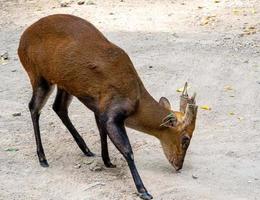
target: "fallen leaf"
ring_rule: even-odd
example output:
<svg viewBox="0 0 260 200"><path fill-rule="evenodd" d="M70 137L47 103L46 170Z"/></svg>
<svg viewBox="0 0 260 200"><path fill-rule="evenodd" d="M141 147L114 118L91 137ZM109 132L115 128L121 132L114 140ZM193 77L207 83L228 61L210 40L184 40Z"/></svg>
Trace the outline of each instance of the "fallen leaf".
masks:
<svg viewBox="0 0 260 200"><path fill-rule="evenodd" d="M232 10L233 14L238 15L242 12L241 11L240 9L234 9Z"/></svg>
<svg viewBox="0 0 260 200"><path fill-rule="evenodd" d="M224 87L225 91L230 91L234 89L230 86L228 85Z"/></svg>
<svg viewBox="0 0 260 200"><path fill-rule="evenodd" d="M243 117L238 117L237 119L241 120L245 119Z"/></svg>
<svg viewBox="0 0 260 200"><path fill-rule="evenodd" d="M178 92L183 92L184 88L185 87L182 87L175 90ZM187 89L190 89L192 87L188 86Z"/></svg>
<svg viewBox="0 0 260 200"><path fill-rule="evenodd" d="M214 0L214 3L220 3L220 0Z"/></svg>
<svg viewBox="0 0 260 200"><path fill-rule="evenodd" d="M255 26L249 26L247 27L243 27L243 29L244 29L242 34L240 34L240 36L251 35L256 34L257 30Z"/></svg>
<svg viewBox="0 0 260 200"><path fill-rule="evenodd" d="M207 105L203 105L199 107L202 109L205 110L211 110L211 108Z"/></svg>
<svg viewBox="0 0 260 200"><path fill-rule="evenodd" d="M2 65L7 65L5 64L9 63L1 58L0 61L1 66Z"/></svg>
<svg viewBox="0 0 260 200"><path fill-rule="evenodd" d="M11 152L15 152L20 150L17 148L8 148L6 149L4 150L6 151Z"/></svg>
<svg viewBox="0 0 260 200"><path fill-rule="evenodd" d="M203 18L202 19L200 25L203 26L209 24L210 24L215 21L216 21L216 15L211 15L213 16L207 16Z"/></svg>
<svg viewBox="0 0 260 200"><path fill-rule="evenodd" d="M88 184L84 190L86 191L87 190L100 185L100 186L104 186L106 184L102 182L96 182L94 183Z"/></svg>
<svg viewBox="0 0 260 200"><path fill-rule="evenodd" d="M229 115L235 115L235 113L233 112L229 112Z"/></svg>

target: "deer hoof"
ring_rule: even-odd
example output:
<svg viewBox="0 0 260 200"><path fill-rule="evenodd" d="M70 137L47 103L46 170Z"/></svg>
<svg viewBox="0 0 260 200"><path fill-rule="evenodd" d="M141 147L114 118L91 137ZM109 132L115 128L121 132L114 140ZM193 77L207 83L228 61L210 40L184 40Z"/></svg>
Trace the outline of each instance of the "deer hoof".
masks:
<svg viewBox="0 0 260 200"><path fill-rule="evenodd" d="M47 161L48 160L41 160L40 163L41 166L47 168L45 167L49 167L49 165Z"/></svg>
<svg viewBox="0 0 260 200"><path fill-rule="evenodd" d="M142 199L146 200L150 200L154 198L147 192L142 192L144 193L139 193L139 197Z"/></svg>
<svg viewBox="0 0 260 200"><path fill-rule="evenodd" d="M116 168L116 165L115 165L110 162L106 163L105 162L105 166L108 168Z"/></svg>
<svg viewBox="0 0 260 200"><path fill-rule="evenodd" d="M94 157L96 155L90 151L86 151L84 154L88 157Z"/></svg>

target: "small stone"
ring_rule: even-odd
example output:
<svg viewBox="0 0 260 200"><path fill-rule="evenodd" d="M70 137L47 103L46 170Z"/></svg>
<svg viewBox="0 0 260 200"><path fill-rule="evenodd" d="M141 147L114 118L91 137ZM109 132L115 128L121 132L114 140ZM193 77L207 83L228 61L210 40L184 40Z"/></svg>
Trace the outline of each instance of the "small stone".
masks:
<svg viewBox="0 0 260 200"><path fill-rule="evenodd" d="M172 36L177 38L180 37L176 34L178 33L172 33Z"/></svg>
<svg viewBox="0 0 260 200"><path fill-rule="evenodd" d="M18 70L15 69L13 70L10 71L12 72L16 72Z"/></svg>
<svg viewBox="0 0 260 200"><path fill-rule="evenodd" d="M114 15L114 13L112 12L110 12L109 15Z"/></svg>
<svg viewBox="0 0 260 200"><path fill-rule="evenodd" d="M0 57L1 57L1 60L8 60L9 58L8 52L3 52L5 53L2 53Z"/></svg>
<svg viewBox="0 0 260 200"><path fill-rule="evenodd" d="M79 5L83 5L85 2L85 0L80 0L76 3Z"/></svg>
<svg viewBox="0 0 260 200"><path fill-rule="evenodd" d="M11 114L15 117L20 116L21 116L21 113L19 112Z"/></svg>
<svg viewBox="0 0 260 200"><path fill-rule="evenodd" d="M70 5L66 2L62 3L59 5L62 7L68 7Z"/></svg>
<svg viewBox="0 0 260 200"><path fill-rule="evenodd" d="M60 2L60 6L63 7L69 7L72 2L69 0L63 0Z"/></svg>
<svg viewBox="0 0 260 200"><path fill-rule="evenodd" d="M153 66L149 66L150 69L154 67Z"/></svg>
<svg viewBox="0 0 260 200"><path fill-rule="evenodd" d="M192 175L193 180L194 179L198 179L198 176L194 175Z"/></svg>
<svg viewBox="0 0 260 200"><path fill-rule="evenodd" d="M75 163L74 168L78 169L82 167L81 166L80 164L76 164Z"/></svg>
<svg viewBox="0 0 260 200"><path fill-rule="evenodd" d="M49 125L53 125L55 123L53 122L49 122Z"/></svg>

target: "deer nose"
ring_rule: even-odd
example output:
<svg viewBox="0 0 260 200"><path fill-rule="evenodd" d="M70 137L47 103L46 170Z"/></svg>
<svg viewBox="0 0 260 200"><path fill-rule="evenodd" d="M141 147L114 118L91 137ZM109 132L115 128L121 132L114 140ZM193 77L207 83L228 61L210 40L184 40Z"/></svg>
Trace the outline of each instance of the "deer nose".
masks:
<svg viewBox="0 0 260 200"><path fill-rule="evenodd" d="M183 163L179 164L176 164L172 163L173 166L176 171L180 171L182 169Z"/></svg>
<svg viewBox="0 0 260 200"><path fill-rule="evenodd" d="M176 171L180 171L182 168L182 166L179 166L175 168Z"/></svg>

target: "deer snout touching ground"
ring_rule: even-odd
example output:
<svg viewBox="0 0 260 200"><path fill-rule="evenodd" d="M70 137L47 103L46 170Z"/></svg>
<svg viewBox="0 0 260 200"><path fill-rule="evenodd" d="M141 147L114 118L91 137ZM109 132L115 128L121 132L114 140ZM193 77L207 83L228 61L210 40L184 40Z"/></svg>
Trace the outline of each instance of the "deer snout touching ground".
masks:
<svg viewBox="0 0 260 200"><path fill-rule="evenodd" d="M57 94L53 105L53 109L67 128L83 153L87 156L94 156L70 120L68 113L68 109L73 97L77 98L89 109L93 111L98 129L100 134L102 159L106 167L115 167L110 160L107 142L107 138L109 138L127 162L140 197L146 200L153 199L147 191L136 168L132 149L124 126L152 135L160 140L164 154L176 170L180 170L183 165L184 159L195 128L197 109L194 95L190 98L187 92L187 82L185 85L183 93L180 98L180 111L172 111L169 101L163 96L158 102L151 96L144 86L129 57L123 50L111 42L98 30L90 23L78 17L70 15L59 14L45 17L36 22L26 29L21 37L18 52L20 60L30 80L32 87L32 96L29 105L36 143L36 149L40 164L44 167L48 166L41 140L39 124L40 112L52 91L53 87L57 85Z"/></svg>

